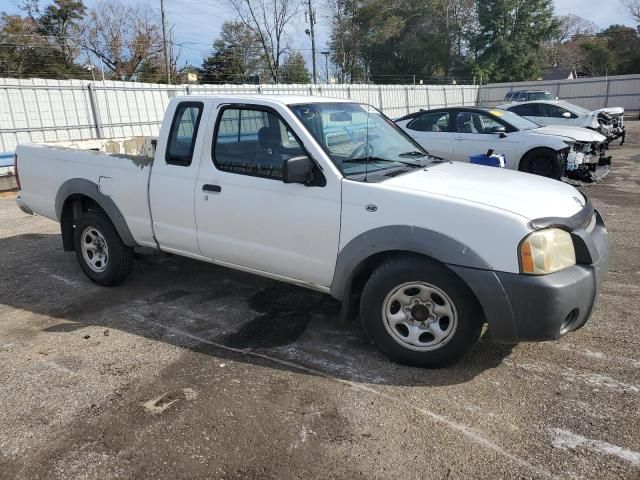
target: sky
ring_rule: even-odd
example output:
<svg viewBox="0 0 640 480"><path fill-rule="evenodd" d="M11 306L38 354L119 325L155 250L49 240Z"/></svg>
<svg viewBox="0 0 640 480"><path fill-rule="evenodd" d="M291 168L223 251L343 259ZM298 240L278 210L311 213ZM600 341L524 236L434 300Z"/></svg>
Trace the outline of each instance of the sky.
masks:
<svg viewBox="0 0 640 480"><path fill-rule="evenodd" d="M180 50L179 65L189 64L200 65L203 59L211 50L211 44L218 35L223 21L232 20L236 17L225 0L164 0L168 26L172 29L173 40ZM558 15L575 14L592 21L604 28L611 24L616 23L634 26L619 0L554 0L556 11ZM326 48L330 30L330 15L326 0L313 0L316 6L317 18L316 28L317 50L321 51ZM291 29L294 33L290 39L294 48L302 52L310 65L311 41L304 33L306 27L304 14L300 16ZM19 0L0 0L0 10L9 13L18 13ZM160 0L119 0L126 4L141 4L160 12ZM319 54L318 65L320 73L324 74L324 60ZM95 6L96 0L85 0L85 4L89 7ZM300 4L307 4L301 0Z"/></svg>

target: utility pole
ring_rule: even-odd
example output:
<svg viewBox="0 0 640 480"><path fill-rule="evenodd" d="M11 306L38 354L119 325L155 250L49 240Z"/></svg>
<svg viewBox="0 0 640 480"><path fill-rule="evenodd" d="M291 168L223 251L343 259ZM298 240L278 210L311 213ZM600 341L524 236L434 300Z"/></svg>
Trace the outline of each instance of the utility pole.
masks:
<svg viewBox="0 0 640 480"><path fill-rule="evenodd" d="M326 83L329 84L330 82L329 76L328 61L328 56L330 55L330 51L321 51L320 53L325 56L325 65Z"/></svg>
<svg viewBox="0 0 640 480"><path fill-rule="evenodd" d="M316 84L317 82L316 57L315 37L314 26L316 22L315 13L312 4L312 0L307 0L308 4L308 13L310 28L308 32L305 32L311 37L312 53L312 65L313 83Z"/></svg>
<svg viewBox="0 0 640 480"><path fill-rule="evenodd" d="M162 26L163 42L163 46L165 62L166 76L167 84L171 84L170 71L170 67L169 52L167 44L166 29L166 19L164 7L164 0L160 0L161 14Z"/></svg>

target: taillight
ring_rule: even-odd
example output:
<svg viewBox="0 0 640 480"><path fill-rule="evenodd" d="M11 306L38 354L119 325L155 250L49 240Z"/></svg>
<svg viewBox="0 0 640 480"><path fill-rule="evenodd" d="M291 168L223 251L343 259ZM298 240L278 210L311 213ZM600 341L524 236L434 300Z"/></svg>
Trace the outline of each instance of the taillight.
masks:
<svg viewBox="0 0 640 480"><path fill-rule="evenodd" d="M17 186L17 190L21 190L20 182L19 178L18 169L18 157L16 153L14 156L14 173Z"/></svg>

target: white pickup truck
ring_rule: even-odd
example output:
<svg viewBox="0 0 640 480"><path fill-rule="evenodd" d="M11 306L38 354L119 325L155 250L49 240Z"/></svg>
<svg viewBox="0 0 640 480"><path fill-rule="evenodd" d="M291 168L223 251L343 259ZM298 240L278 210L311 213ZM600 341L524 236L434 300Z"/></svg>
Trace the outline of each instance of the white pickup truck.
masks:
<svg viewBox="0 0 640 480"><path fill-rule="evenodd" d="M375 108L357 102L318 97L262 96L196 96L171 99L153 158L27 145L17 147L16 166L21 186L17 202L22 210L60 221L64 250L75 252L82 269L92 281L107 286L121 283L131 271L134 247L143 246L247 271L327 293L341 301L345 319L358 308L364 329L379 348L392 359L409 364L435 367L453 363L475 343L486 321L495 341L511 343L555 339L586 324L607 271L608 235L600 215L579 191L565 183L525 173L448 161L429 156L424 149Z"/></svg>

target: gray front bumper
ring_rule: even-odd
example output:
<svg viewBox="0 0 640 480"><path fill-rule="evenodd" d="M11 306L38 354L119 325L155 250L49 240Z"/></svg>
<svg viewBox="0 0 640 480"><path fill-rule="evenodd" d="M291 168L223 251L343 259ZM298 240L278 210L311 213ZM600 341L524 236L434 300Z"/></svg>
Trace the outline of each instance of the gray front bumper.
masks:
<svg viewBox="0 0 640 480"><path fill-rule="evenodd" d="M496 341L507 343L553 340L584 325L590 317L602 284L606 276L608 268L608 234L600 217L596 212L597 222L593 231L589 233L583 230L572 231L579 264L549 275L535 276L449 266L455 272L462 278L476 295L484 311L492 337ZM580 264L581 260L590 262Z"/></svg>

